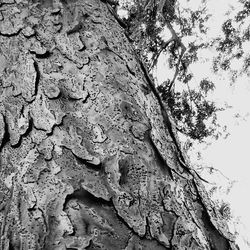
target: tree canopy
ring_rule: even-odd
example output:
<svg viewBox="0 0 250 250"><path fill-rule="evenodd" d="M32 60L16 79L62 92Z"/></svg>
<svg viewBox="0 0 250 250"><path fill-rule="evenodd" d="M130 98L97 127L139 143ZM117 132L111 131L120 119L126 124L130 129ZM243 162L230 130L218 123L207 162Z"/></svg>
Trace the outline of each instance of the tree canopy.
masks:
<svg viewBox="0 0 250 250"><path fill-rule="evenodd" d="M237 77L243 74L249 75L250 57L244 50L244 46L249 42L250 37L248 21L250 14L250 3L246 0L239 0L237 10L232 6L228 12L224 22L221 28L222 33L209 37L207 34L210 28L209 21L212 15L207 7L207 0L198 1L190 8L190 1L170 0L128 0L113 1L109 0L110 4L115 8L130 40L134 43L138 56L142 59L152 76L156 78L154 72L158 65L160 56L163 55L166 62L166 71L173 72L162 82L158 83L157 87L163 100L167 105L174 120L177 125L177 129L192 139L201 141L208 136L212 136L217 138L225 131L225 127L221 127L217 122L216 117L216 112L227 107L218 107L210 100L206 97L216 88L216 82L207 76L197 82L195 74L191 70L191 66L198 62L200 51L207 50L213 50L213 61L211 67L214 74L224 71L228 73L233 83ZM242 65L238 68L233 67L232 63Z"/></svg>

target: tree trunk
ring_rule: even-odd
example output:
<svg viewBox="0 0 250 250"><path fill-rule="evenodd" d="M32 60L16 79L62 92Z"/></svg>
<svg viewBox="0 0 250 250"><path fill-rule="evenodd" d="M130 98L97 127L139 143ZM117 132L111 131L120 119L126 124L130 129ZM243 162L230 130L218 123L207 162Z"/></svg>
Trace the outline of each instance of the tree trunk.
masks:
<svg viewBox="0 0 250 250"><path fill-rule="evenodd" d="M137 59L123 29L112 15L108 4L97 0L39 0L1 0L0 5L0 148L0 250L19 249L25 250L34 249L105 249L109 250L156 249L235 249L234 240L218 211L213 208L197 175L183 163L176 136L170 125L166 123L166 114L142 64Z"/></svg>

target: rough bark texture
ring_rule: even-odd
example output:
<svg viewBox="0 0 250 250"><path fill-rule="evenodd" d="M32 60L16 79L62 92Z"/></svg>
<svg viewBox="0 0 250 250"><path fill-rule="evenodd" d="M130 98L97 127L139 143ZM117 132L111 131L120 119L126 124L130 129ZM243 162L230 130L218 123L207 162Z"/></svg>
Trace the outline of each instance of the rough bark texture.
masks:
<svg viewBox="0 0 250 250"><path fill-rule="evenodd" d="M218 212L214 210L200 182L193 171L186 168L180 163L177 141L173 132L164 125L162 110L145 74L135 56L132 48L122 29L107 8L107 4L98 0L60 1L45 0L35 1L19 0L0 0L0 177L0 249L49 249L105 249L109 250L156 249L214 249L218 250L235 249L232 237Z"/></svg>

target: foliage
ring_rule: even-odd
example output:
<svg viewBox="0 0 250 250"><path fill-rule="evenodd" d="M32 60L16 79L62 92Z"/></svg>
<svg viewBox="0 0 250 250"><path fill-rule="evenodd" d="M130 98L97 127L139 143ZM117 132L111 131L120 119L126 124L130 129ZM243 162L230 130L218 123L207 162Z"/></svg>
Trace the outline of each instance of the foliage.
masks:
<svg viewBox="0 0 250 250"><path fill-rule="evenodd" d="M228 13L229 18L223 23L222 28L222 35L213 41L212 40L211 46L215 47L217 51L217 55L215 56L213 66L214 72L223 71L227 71L231 76L231 80L233 84L236 78L244 74L250 75L250 54L246 53L244 48L249 47L250 35L250 2L247 0L239 0L240 9L232 11ZM237 64L237 67L233 66Z"/></svg>
<svg viewBox="0 0 250 250"><path fill-rule="evenodd" d="M207 46L204 42L190 41L186 47L182 42L182 38L191 37L198 32L205 34L207 30L205 23L210 18L206 11L205 3L196 10L192 12L187 8L182 8L180 4L177 0L155 1L140 1L129 2L121 1L121 6L128 11L129 15L125 20L128 26L128 35L133 41L137 52L141 58L151 71L156 67L159 57L161 53L168 55L168 67L175 71L174 75L172 79L166 79L164 83L160 85L158 89L161 95L163 100L170 109L171 113L177 124L180 131L195 139L201 140L210 135L214 132L215 126L208 127L204 122L211 117L214 126L216 118L215 113L216 109L213 103L207 101L204 97L208 91L214 89L214 84L208 79L204 79L197 90L193 89L188 91L177 92L174 88L175 82L181 82L186 85L192 81L193 77L192 73L188 72L188 66L198 60L197 51ZM171 36L166 39L163 34L166 30L170 30Z"/></svg>
<svg viewBox="0 0 250 250"><path fill-rule="evenodd" d="M206 98L207 93L214 87L213 83L207 80L208 79L203 79L200 84L200 92L193 90L178 92L172 92L172 96L166 91L167 85L166 83L158 87L159 92L162 93L162 97L165 102L167 102L168 106L170 109L172 116L178 124L177 129L181 132L187 135L191 138L197 140L202 140L215 132L216 124L216 115L215 111L217 110L213 102L209 102ZM208 125L205 122L210 119L212 124Z"/></svg>
<svg viewBox="0 0 250 250"><path fill-rule="evenodd" d="M206 6L207 2L204 0L197 2L197 8L192 10L179 0L136 0L132 1L120 0L120 9L127 10L127 17L123 18L127 25L127 31L128 35L133 42L137 53L147 66L151 74L157 65L160 54L164 54L169 67L165 70L173 71L173 77L166 79L158 88L163 100L169 108L179 130L194 139L202 140L208 136L213 136L218 137L218 130L219 126L216 122L216 110L215 104L207 99L208 92L213 91L216 85L208 78L202 79L199 84L195 83L194 76L190 69L191 65L197 62L199 58L198 53L204 49L215 49L215 55L212 66L214 73L219 73L220 70L230 73L233 82L241 73L250 74L249 68L250 64L250 55L244 52L243 48L245 43L250 40L249 18L250 20L250 5L248 0L239 0L241 5L241 10L228 13L228 17L223 24L221 28L222 34L217 37L213 37L208 41L206 35L209 28L207 24L211 16L208 12ZM237 69L232 67L232 61L242 60L242 67ZM183 88L175 88L176 84L183 84ZM170 35L166 37L167 30Z"/></svg>

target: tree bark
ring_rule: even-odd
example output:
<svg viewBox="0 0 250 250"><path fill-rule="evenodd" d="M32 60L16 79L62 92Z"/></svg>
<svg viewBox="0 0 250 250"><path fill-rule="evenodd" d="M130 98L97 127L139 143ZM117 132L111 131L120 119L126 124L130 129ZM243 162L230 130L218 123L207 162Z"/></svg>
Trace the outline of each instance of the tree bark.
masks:
<svg viewBox="0 0 250 250"><path fill-rule="evenodd" d="M0 175L0 249L23 249L89 249L125 250L140 249L214 249L218 250L235 249L234 238L229 232L219 212L213 208L199 179L193 170L188 168L181 157L177 138L171 127L165 124L164 112L155 93L122 28L109 11L108 4L99 0L39 0L1 0L0 5Z"/></svg>

